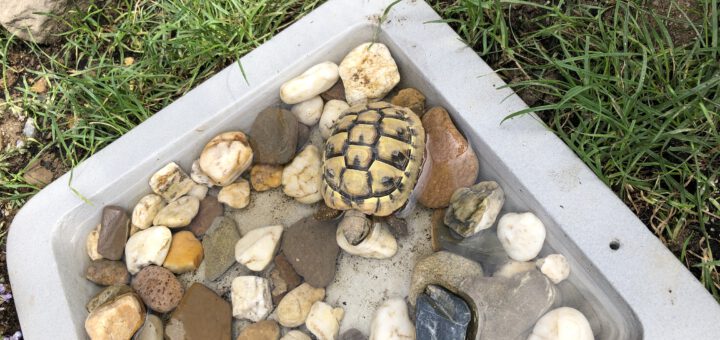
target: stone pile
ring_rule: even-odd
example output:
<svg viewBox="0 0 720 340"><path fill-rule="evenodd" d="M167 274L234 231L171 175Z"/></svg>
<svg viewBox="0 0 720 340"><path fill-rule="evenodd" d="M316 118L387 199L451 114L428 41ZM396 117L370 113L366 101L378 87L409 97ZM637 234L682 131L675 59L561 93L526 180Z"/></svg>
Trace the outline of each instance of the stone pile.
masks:
<svg viewBox="0 0 720 340"><path fill-rule="evenodd" d="M407 88L392 92L400 80L399 69L385 44L366 42L349 52L339 65L328 61L311 67L279 88L282 103L259 112L249 131L226 131L208 140L195 162L159 164L159 169L149 177L149 190L128 210L116 205L103 208L100 224L87 235L86 249L90 260L85 277L103 288L87 305L86 330L91 339L228 339L283 340L383 339L512 339L529 336L533 339L564 339L569 329L580 339L593 339L589 324L581 312L567 307L555 309L558 284L570 275L569 263L561 254L550 254L531 263L542 251L545 239L545 226L533 213L506 213L499 218L506 197L498 182L488 181L476 183L480 162L471 145L442 106L426 109L426 98L418 89ZM326 297L326 288L333 284L339 256L358 256L379 262L395 256L402 243L412 226L397 216L369 216L357 210L338 211L323 203L326 173L321 139L336 138L338 122L350 108L383 100L409 109L420 117L427 139L424 165L413 196L426 208L434 209L431 240L435 252L416 262L408 296L389 297L377 307L367 335L355 328L341 333L345 310ZM279 221L248 230L230 216L233 211L258 208L252 201L277 191L300 204L314 205L315 213L288 224ZM466 238L482 238L502 249L496 267L456 253L446 245ZM234 330L233 324L242 321L244 327ZM387 128L380 119L378 129Z"/></svg>

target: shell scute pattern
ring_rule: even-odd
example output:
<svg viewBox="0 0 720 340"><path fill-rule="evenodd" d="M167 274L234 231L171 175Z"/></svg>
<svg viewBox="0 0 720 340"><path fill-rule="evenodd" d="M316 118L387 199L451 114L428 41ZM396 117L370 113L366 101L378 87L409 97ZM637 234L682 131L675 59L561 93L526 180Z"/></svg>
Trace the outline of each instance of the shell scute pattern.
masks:
<svg viewBox="0 0 720 340"><path fill-rule="evenodd" d="M403 206L407 202L419 176L425 149L425 134L419 117L409 109L381 102L350 107L337 121L326 143L323 166L323 196L327 205L332 208L340 210L356 209L365 213L380 216L387 216Z"/></svg>

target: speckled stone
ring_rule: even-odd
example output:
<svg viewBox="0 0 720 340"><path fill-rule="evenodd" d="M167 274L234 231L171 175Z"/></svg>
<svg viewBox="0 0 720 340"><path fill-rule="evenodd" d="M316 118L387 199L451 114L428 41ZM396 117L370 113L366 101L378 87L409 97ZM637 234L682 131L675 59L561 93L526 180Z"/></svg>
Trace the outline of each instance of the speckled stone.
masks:
<svg viewBox="0 0 720 340"><path fill-rule="evenodd" d="M183 289L180 283L171 271L165 268L157 266L149 266L144 268L133 278L132 287L142 299L148 307L157 312L164 313L171 311L178 305L183 295Z"/></svg>
<svg viewBox="0 0 720 340"><path fill-rule="evenodd" d="M216 218L202 241L204 252L205 275L206 279L212 281L218 278L231 266L235 263L235 245L240 239L240 235L233 220L223 216Z"/></svg>

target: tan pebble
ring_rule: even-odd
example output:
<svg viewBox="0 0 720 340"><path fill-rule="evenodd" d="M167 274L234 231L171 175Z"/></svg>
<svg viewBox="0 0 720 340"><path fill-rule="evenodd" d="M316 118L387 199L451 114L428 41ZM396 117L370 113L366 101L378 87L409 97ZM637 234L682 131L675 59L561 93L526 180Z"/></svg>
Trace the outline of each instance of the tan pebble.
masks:
<svg viewBox="0 0 720 340"><path fill-rule="evenodd" d="M283 165L278 165L258 164L251 167L250 179L253 189L259 192L270 190L281 186L282 182Z"/></svg>
<svg viewBox="0 0 720 340"><path fill-rule="evenodd" d="M202 261L203 257L203 250L201 242L196 238L192 232L188 231L181 231L173 235L170 248L163 264L164 267L176 274L179 274L191 271L196 270Z"/></svg>
<svg viewBox="0 0 720 340"><path fill-rule="evenodd" d="M241 178L239 181L226 186L221 189L217 197L219 202L227 205L232 208L239 209L245 208L249 204L250 198L250 185L248 181Z"/></svg>

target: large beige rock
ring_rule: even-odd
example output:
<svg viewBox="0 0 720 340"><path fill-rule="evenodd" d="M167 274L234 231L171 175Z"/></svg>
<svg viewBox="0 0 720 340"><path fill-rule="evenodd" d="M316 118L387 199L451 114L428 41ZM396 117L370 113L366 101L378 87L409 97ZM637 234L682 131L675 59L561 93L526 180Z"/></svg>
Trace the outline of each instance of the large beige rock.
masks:
<svg viewBox="0 0 720 340"><path fill-rule="evenodd" d="M288 293L279 303L276 311L278 320L282 326L290 328L298 327L304 323L314 303L323 300L325 295L325 289L313 287L306 283L304 283L299 286Z"/></svg>
<svg viewBox="0 0 720 340"><path fill-rule="evenodd" d="M243 132L237 131L226 132L216 136L207 143L202 151L198 162L200 170L216 185L224 186L233 182L251 165L253 158L253 152L247 137Z"/></svg>
<svg viewBox="0 0 720 340"><path fill-rule="evenodd" d="M355 48L344 58L339 67L339 74L345 87L345 94L348 105L352 106L382 99L400 80L400 76L397 65L392 57L388 48L383 43L371 42L359 45Z"/></svg>
<svg viewBox="0 0 720 340"><path fill-rule="evenodd" d="M177 228L189 225L198 212L200 202L196 197L190 196L184 196L170 203L159 211L153 220L153 225L160 226L165 226L171 228Z"/></svg>
<svg viewBox="0 0 720 340"><path fill-rule="evenodd" d="M88 316L85 322L85 329L87 333L92 340L103 340L130 339L137 330L142 326L145 316L145 310L144 305L134 293L128 293L117 297L93 310Z"/></svg>
<svg viewBox="0 0 720 340"><path fill-rule="evenodd" d="M11 33L22 39L39 43L48 43L57 40L56 33L62 32L62 17L67 11L71 4L82 3L77 1L59 0L0 0L0 23ZM57 15L57 19L52 17Z"/></svg>

